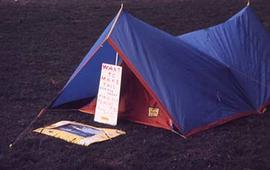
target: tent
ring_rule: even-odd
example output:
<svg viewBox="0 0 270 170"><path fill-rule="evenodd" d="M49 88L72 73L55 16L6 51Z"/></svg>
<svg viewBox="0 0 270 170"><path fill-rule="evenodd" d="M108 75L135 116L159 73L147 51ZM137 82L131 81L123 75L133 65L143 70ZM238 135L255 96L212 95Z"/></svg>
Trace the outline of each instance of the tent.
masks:
<svg viewBox="0 0 270 170"><path fill-rule="evenodd" d="M119 111L119 116L132 121L178 132L184 136L188 136L198 132L250 114L263 112L269 103L270 91L270 70L268 66L270 62L270 38L269 34L260 22L251 8L247 6L227 21L216 26L182 35L177 37L151 26L136 18L121 9L104 31L74 72L66 84L47 108L51 110L74 109L93 114L96 102L102 63L114 64L116 52L120 58L117 64L122 66L123 70ZM158 114L154 116L149 115L149 108L158 109Z"/></svg>

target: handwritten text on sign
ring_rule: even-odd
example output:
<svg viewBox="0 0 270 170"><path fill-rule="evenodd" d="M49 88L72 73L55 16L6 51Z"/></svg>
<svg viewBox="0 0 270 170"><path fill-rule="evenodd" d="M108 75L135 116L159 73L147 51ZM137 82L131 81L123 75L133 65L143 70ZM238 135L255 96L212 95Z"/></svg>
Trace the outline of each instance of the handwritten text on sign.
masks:
<svg viewBox="0 0 270 170"><path fill-rule="evenodd" d="M121 82L122 68L123 67L109 64L102 63L102 67L100 81L97 99L97 103L96 107L94 120L98 122L113 125L117 125L118 110Z"/></svg>

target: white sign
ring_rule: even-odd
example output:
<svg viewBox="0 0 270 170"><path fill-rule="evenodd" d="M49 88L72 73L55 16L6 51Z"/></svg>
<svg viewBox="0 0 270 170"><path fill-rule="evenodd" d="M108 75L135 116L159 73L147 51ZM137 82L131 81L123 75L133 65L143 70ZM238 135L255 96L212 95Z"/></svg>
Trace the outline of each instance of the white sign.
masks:
<svg viewBox="0 0 270 170"><path fill-rule="evenodd" d="M120 93L121 81L122 71L122 67L120 66L108 64L103 63L101 72L99 88L98 92L97 101L95 112L94 121L98 122L113 125L117 125L118 109Z"/></svg>

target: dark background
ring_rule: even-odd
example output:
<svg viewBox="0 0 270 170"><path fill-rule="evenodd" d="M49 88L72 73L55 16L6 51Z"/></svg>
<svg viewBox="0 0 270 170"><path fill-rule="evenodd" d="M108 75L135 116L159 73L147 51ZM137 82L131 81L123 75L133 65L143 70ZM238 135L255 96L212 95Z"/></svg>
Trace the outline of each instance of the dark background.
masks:
<svg viewBox="0 0 270 170"><path fill-rule="evenodd" d="M0 0L0 136L0 169L151 169L259 169L270 169L270 117L269 113L257 116L250 116L201 133L185 140L175 134L165 130L136 124L121 119L117 128L125 130L128 134L107 142L100 143L85 147L70 144L60 140L45 136L29 133L10 150L8 146L36 115L57 93L63 86L81 60L109 22L116 14L120 6L121 1L62 0ZM158 0L154 1L148 0L134 0L132 1L123 1L126 10L140 19L172 34L177 35L221 23L237 12L246 5L246 0ZM74 120L94 125L92 116L77 112L49 112L34 124L35 128L62 120ZM268 30L270 23L270 0L254 0L250 3Z"/></svg>

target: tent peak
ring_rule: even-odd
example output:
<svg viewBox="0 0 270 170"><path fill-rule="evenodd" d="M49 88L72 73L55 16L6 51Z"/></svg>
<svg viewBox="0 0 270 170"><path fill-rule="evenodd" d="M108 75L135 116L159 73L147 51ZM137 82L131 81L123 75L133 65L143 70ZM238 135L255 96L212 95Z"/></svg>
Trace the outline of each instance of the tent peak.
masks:
<svg viewBox="0 0 270 170"><path fill-rule="evenodd" d="M247 0L247 5L245 6L250 6L250 0Z"/></svg>
<svg viewBox="0 0 270 170"><path fill-rule="evenodd" d="M121 3L120 8L116 16L111 28L105 39L106 40L109 38L118 20L123 9L123 5L124 7L123 3Z"/></svg>

